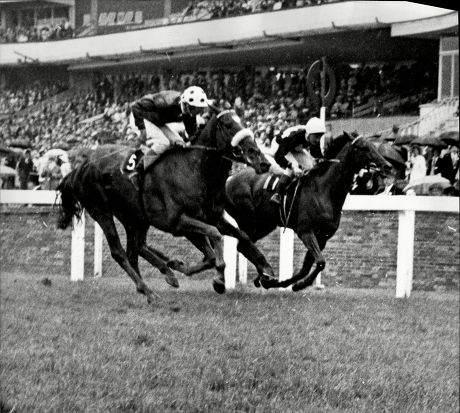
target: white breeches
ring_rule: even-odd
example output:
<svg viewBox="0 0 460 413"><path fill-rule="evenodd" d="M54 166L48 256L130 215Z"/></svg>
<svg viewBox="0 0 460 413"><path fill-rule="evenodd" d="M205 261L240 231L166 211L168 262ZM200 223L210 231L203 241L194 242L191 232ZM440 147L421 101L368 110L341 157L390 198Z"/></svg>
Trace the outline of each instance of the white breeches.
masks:
<svg viewBox="0 0 460 413"><path fill-rule="evenodd" d="M180 130L176 127L172 128L167 124L163 126L159 127L144 118L144 122L146 134L146 145L157 154L161 154L173 144L177 141L183 141L182 137L174 129ZM129 120L129 124L131 128L136 134L140 135L140 131L135 124L133 115L131 112ZM175 126L172 123L171 126Z"/></svg>

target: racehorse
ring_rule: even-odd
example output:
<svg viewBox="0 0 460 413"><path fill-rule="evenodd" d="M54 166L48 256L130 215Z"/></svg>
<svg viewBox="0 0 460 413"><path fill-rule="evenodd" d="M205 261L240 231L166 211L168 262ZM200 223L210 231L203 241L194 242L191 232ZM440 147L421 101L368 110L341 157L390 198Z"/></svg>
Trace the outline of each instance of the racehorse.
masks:
<svg viewBox="0 0 460 413"><path fill-rule="evenodd" d="M294 230L307 249L302 268L290 279L279 282L271 287L287 287L293 284L293 290L297 291L311 285L317 276L325 267L326 262L322 253L328 239L332 237L339 226L342 208L347 195L352 187L354 176L363 166L373 163L387 171L391 166L376 149L372 143L362 137L354 138L345 132L340 136L334 139L326 155L328 159L321 162L291 185L288 190L285 203L286 213L281 212L280 207L270 202L271 193L265 190L264 186L269 174L257 175L248 168L232 176L228 181L226 187L226 210L236 221L239 227L255 242L266 236L278 226L285 226ZM255 285L259 286L258 276L254 281ZM316 268L309 274L314 262Z"/></svg>
<svg viewBox="0 0 460 413"><path fill-rule="evenodd" d="M273 280L273 270L263 256L244 233L230 225L223 217L225 198L225 184L230 172L232 161L242 162L254 168L256 173L262 173L268 170L269 165L257 146L252 132L242 126L234 111L228 110L213 115L191 146L166 151L159 160L146 170L142 185L137 192L127 176L121 172L120 166L129 153L129 148L105 145L97 149L88 162L78 167L63 179L58 188L61 198L58 222L58 227L64 229L71 225L73 217L79 217L83 209L99 224L106 237L112 256L134 282L139 293L146 295L149 303L153 303L153 293L143 281L139 271L138 262L139 255L156 267L166 276L166 281L177 288L178 283L171 268L189 275L215 266L217 273L213 280L213 286L217 293L225 292L222 234L234 236L238 238L250 260L257 268L265 287ZM172 260L160 251L146 245L146 235L150 225L176 236L186 236L205 256L203 261L188 268L179 260ZM127 245L126 252L121 245L114 221L115 216L126 229Z"/></svg>

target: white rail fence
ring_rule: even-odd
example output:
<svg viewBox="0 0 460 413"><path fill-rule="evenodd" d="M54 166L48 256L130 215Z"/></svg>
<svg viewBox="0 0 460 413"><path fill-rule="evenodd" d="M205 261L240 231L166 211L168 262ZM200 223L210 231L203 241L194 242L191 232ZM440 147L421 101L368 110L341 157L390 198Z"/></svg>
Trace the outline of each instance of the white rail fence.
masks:
<svg viewBox="0 0 460 413"><path fill-rule="evenodd" d="M398 211L399 220L398 225L397 264L396 281L396 297L409 297L412 290L414 250L415 216L415 211L459 213L459 199L454 197L378 196L354 196L348 196L343 209L350 211ZM240 282L245 285L247 279L247 263L245 258L237 253L236 247L237 243L235 239L225 236L224 255L227 266L225 275L227 289L235 289L237 268ZM84 214L81 221L74 220L74 227L72 231L71 254L71 280L75 281L84 279L84 259L85 221ZM1 190L0 195L0 204L22 204L53 205L56 200L56 191ZM279 273L283 280L289 278L293 275L294 231L280 229L280 250ZM99 225L95 223L94 240L94 277L102 277L102 244L103 235Z"/></svg>

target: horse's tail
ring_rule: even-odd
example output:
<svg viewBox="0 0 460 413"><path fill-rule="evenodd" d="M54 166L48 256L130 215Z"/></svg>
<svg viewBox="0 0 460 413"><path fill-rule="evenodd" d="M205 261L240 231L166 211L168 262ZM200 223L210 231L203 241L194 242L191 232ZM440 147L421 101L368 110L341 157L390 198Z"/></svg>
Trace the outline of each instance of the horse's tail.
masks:
<svg viewBox="0 0 460 413"><path fill-rule="evenodd" d="M58 186L56 190L60 192L61 198L61 203L59 207L58 213L59 213L57 224L59 229L65 229L72 225L73 217L80 218L82 213L83 209L81 205L75 195L74 190L74 180L75 170L65 176Z"/></svg>

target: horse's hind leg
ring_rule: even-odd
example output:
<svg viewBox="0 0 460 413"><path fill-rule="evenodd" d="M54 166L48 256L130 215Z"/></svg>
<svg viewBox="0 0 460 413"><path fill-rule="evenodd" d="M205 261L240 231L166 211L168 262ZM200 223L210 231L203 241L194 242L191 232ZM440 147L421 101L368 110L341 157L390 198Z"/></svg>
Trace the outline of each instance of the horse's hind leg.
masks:
<svg viewBox="0 0 460 413"><path fill-rule="evenodd" d="M112 215L106 212L102 212L98 209L85 207L93 219L97 221L105 235L113 258L125 271L134 282L136 286L137 291L145 295L149 303L153 303L153 293L143 281L138 272L132 266L129 261L127 254L121 244Z"/></svg>
<svg viewBox="0 0 460 413"><path fill-rule="evenodd" d="M200 234L190 234L186 236L186 237L191 243L205 255L202 261L187 268L185 266L183 273L188 276L201 272L208 269L214 268L216 264L216 256L213 248L208 237Z"/></svg>
<svg viewBox="0 0 460 413"><path fill-rule="evenodd" d="M168 265L168 261L163 259L164 255L160 252L144 244L140 247L140 253L141 257L145 259L152 265L157 268L161 273L165 275L165 281L173 287L178 288L180 284L172 271Z"/></svg>
<svg viewBox="0 0 460 413"><path fill-rule="evenodd" d="M310 231L299 236L306 247L312 255L316 265L314 270L305 278L298 281L293 285L293 291L298 291L312 285L317 276L325 267L325 260L322 254L322 250L324 249L327 239L322 237L319 239L317 238L313 231Z"/></svg>
<svg viewBox="0 0 460 413"><path fill-rule="evenodd" d="M223 234L236 238L238 241L237 249L256 267L258 274L258 278L264 287L265 288L273 287L277 281L274 277L274 273L273 269L268 262L265 257L254 244L246 233L235 227L223 217L222 218L217 225L218 230Z"/></svg>
<svg viewBox="0 0 460 413"><path fill-rule="evenodd" d="M223 237L216 227L183 214L179 219L176 228L176 232L183 234L189 238L193 242L190 236L195 239L196 236L203 235L210 243L211 250L205 249L210 252L212 250L215 255L215 267L218 273L218 274L213 280L213 287L216 292L220 294L225 293L225 263L223 257ZM205 259L209 257L205 254Z"/></svg>
<svg viewBox="0 0 460 413"><path fill-rule="evenodd" d="M166 263L166 264L169 268L180 272L187 275L187 270L185 265L184 262L178 259L172 259L163 253L163 252L152 247L150 245L144 244L145 248L152 254L156 256L156 258L161 260Z"/></svg>

